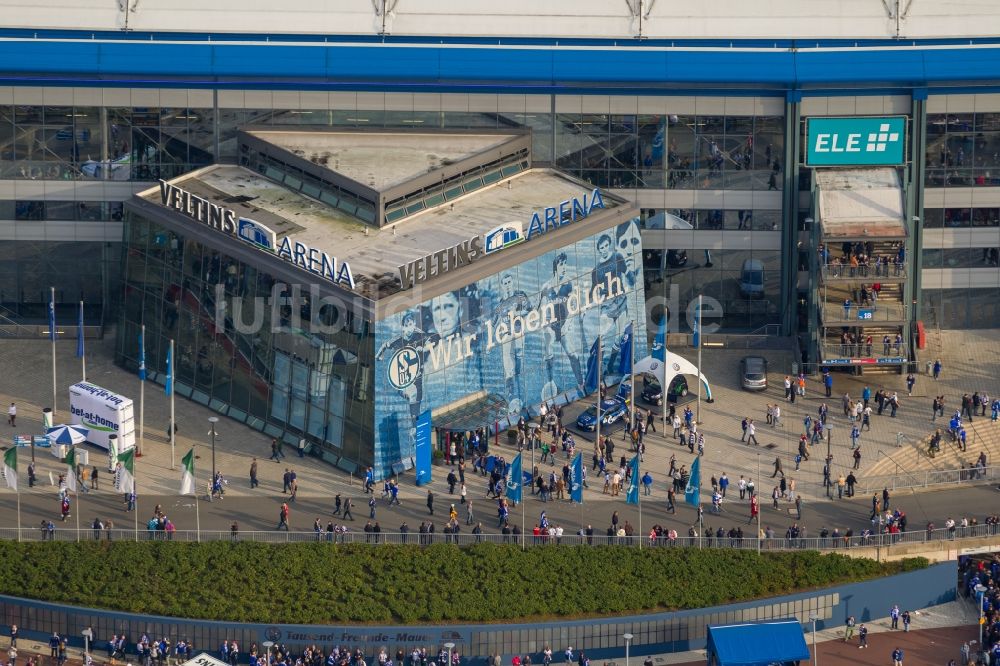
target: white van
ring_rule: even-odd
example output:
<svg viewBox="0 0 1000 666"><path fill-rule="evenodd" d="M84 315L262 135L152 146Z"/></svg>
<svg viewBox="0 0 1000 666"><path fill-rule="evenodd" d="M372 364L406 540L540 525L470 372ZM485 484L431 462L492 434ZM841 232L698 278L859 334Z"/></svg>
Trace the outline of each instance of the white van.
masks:
<svg viewBox="0 0 1000 666"><path fill-rule="evenodd" d="M748 259L744 261L741 271L739 282L739 287L741 294L749 298L756 298L763 297L764 293L764 269L761 261L754 259Z"/></svg>

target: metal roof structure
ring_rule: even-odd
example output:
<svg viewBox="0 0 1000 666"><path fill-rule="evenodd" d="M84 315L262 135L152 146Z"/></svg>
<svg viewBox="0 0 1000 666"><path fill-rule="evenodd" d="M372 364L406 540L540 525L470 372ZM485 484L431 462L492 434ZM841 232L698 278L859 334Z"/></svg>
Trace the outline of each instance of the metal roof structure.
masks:
<svg viewBox="0 0 1000 666"><path fill-rule="evenodd" d="M905 238L907 234L903 192L898 171L893 168L877 168L847 169L816 169L814 175L820 226L824 240L868 240Z"/></svg>
<svg viewBox="0 0 1000 666"><path fill-rule="evenodd" d="M707 638L708 663L712 666L768 666L772 664L805 661L810 658L810 652L806 644L802 627L798 620L792 619L724 626L709 626Z"/></svg>

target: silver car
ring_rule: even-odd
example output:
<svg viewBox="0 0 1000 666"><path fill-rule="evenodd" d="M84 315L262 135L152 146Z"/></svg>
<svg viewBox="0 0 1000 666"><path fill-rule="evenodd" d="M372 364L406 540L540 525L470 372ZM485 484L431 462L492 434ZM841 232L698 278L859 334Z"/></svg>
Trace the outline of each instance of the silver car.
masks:
<svg viewBox="0 0 1000 666"><path fill-rule="evenodd" d="M767 390L767 360L759 356L747 356L742 359L740 363L741 373L741 385L744 390L757 391Z"/></svg>

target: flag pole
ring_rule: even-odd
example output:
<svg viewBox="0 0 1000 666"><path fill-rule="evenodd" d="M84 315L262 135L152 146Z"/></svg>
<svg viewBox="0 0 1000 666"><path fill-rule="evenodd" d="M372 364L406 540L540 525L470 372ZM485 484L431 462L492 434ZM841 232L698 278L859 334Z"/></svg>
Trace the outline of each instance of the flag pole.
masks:
<svg viewBox="0 0 1000 666"><path fill-rule="evenodd" d="M702 351L703 342L702 337L702 295L699 295L698 300L697 323L697 346L698 368L698 376L697 380L699 385L698 390L696 418L697 423L701 424L700 411L703 391L701 379Z"/></svg>
<svg viewBox="0 0 1000 666"><path fill-rule="evenodd" d="M522 522L521 541L522 550L523 552L526 548L525 534L526 530L525 507L526 499L523 495L523 471L521 473L520 487ZM523 458L521 464L523 469ZM534 484L534 477L532 477L532 481Z"/></svg>
<svg viewBox="0 0 1000 666"><path fill-rule="evenodd" d="M50 338L52 350L52 377L53 387L52 416L55 417L56 412L57 388L56 365L56 334L54 292L54 287L50 287L50 310L49 314L50 332Z"/></svg>
<svg viewBox="0 0 1000 666"><path fill-rule="evenodd" d="M138 541L138 517L139 513L138 506L138 498L135 465L136 463L134 454L133 457L132 484L132 493L135 497L135 500L133 504L134 522L134 528L135 540Z"/></svg>
<svg viewBox="0 0 1000 666"><path fill-rule="evenodd" d="M636 479L637 495L638 512L639 516L638 520L639 542L639 548L641 551L644 535L642 528L642 490L638 489L641 483L641 479ZM641 472L641 457L639 467ZM635 455L639 456L638 451Z"/></svg>
<svg viewBox="0 0 1000 666"><path fill-rule="evenodd" d="M174 386L171 386L170 397L170 419L169 430L171 453L171 470L175 469L175 432L176 428L175 423ZM170 339L170 349L171 367L168 368L168 373L170 373L170 383L174 384L174 368L176 365L176 360L174 352L175 346L174 340Z"/></svg>
<svg viewBox="0 0 1000 666"><path fill-rule="evenodd" d="M597 340L597 375L598 381L597 385L596 430L596 441L599 450L601 443L602 400L601 398L603 379L602 337L600 331Z"/></svg>
<svg viewBox="0 0 1000 666"><path fill-rule="evenodd" d="M200 543L200 516L199 499L197 491L198 485L195 477L194 482L194 495L193 493L196 511L196 541ZM192 472L192 476L196 477L196 470ZM195 450L193 446L191 450Z"/></svg>
<svg viewBox="0 0 1000 666"><path fill-rule="evenodd" d="M640 429L635 419L636 409L637 393L636 378L634 373L635 351L636 342L635 337L636 333L635 320L633 319L630 324L631 329L630 342L630 362L631 412L630 419L632 431L636 432ZM642 491L638 489L642 479L638 477L635 481L637 489L638 518L639 546L641 550L643 541L642 520L642 504L641 499ZM636 449L635 453L640 463L639 467L641 468L641 443L637 433L635 444Z"/></svg>
<svg viewBox="0 0 1000 666"><path fill-rule="evenodd" d="M17 502L17 539L19 543L21 540L21 507L20 498L19 483L16 490Z"/></svg>
<svg viewBox="0 0 1000 666"><path fill-rule="evenodd" d="M69 470L69 473L74 475L76 482L74 485L76 489L75 493L77 506L74 512L76 515L76 540L80 542L80 526L79 522L81 509L80 500L80 487L82 481L77 474L77 462L75 452L75 444L72 448L73 454L73 460L74 464L73 468Z"/></svg>
<svg viewBox="0 0 1000 666"><path fill-rule="evenodd" d="M82 375L82 381L86 382L86 363L84 341L84 333L83 329L84 323L84 301L81 300L78 324L78 345L81 353Z"/></svg>
<svg viewBox="0 0 1000 666"><path fill-rule="evenodd" d="M636 430L637 426L635 419L636 391L636 384L634 372L635 346L635 320L632 320L629 325L631 329L630 338L630 364L629 368L630 372L630 430L629 434L630 440L632 433ZM636 440L636 453L638 454L639 448L638 437Z"/></svg>
<svg viewBox="0 0 1000 666"><path fill-rule="evenodd" d="M141 455L143 449L144 427L144 403L145 371L145 352L144 348L145 338L145 325L141 325L140 344L140 370L139 374L140 378L140 402L139 425L137 457Z"/></svg>
<svg viewBox="0 0 1000 666"><path fill-rule="evenodd" d="M664 438L666 438L667 420L667 400L666 371L667 345L667 335L669 331L669 312L667 304L667 285L665 277L662 281L664 289L664 301L661 326L663 329L663 358L661 364L662 376L660 380L663 403L661 411ZM664 257L662 267L661 277L663 277L665 270L665 259Z"/></svg>

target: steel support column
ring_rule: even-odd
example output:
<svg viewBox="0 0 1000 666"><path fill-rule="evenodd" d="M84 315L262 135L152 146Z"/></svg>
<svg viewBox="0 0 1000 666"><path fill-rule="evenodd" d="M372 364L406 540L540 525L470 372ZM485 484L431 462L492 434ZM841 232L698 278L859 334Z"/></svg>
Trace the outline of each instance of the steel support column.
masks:
<svg viewBox="0 0 1000 666"><path fill-rule="evenodd" d="M798 266L798 185L799 181L801 132L800 128L801 96L800 91L790 91L786 93L785 114L785 142L783 154L784 170L782 177L782 225L781 306L782 314L781 323L782 335L789 336L796 335L798 326L797 286Z"/></svg>
<svg viewBox="0 0 1000 666"><path fill-rule="evenodd" d="M911 304L911 323L922 319L921 277L922 267L922 232L926 168L925 161L927 137L927 89L915 89L913 95L909 147L911 152L909 162L906 205L909 234L907 241L908 286L907 297ZM915 221L913 217L918 217L920 221Z"/></svg>

